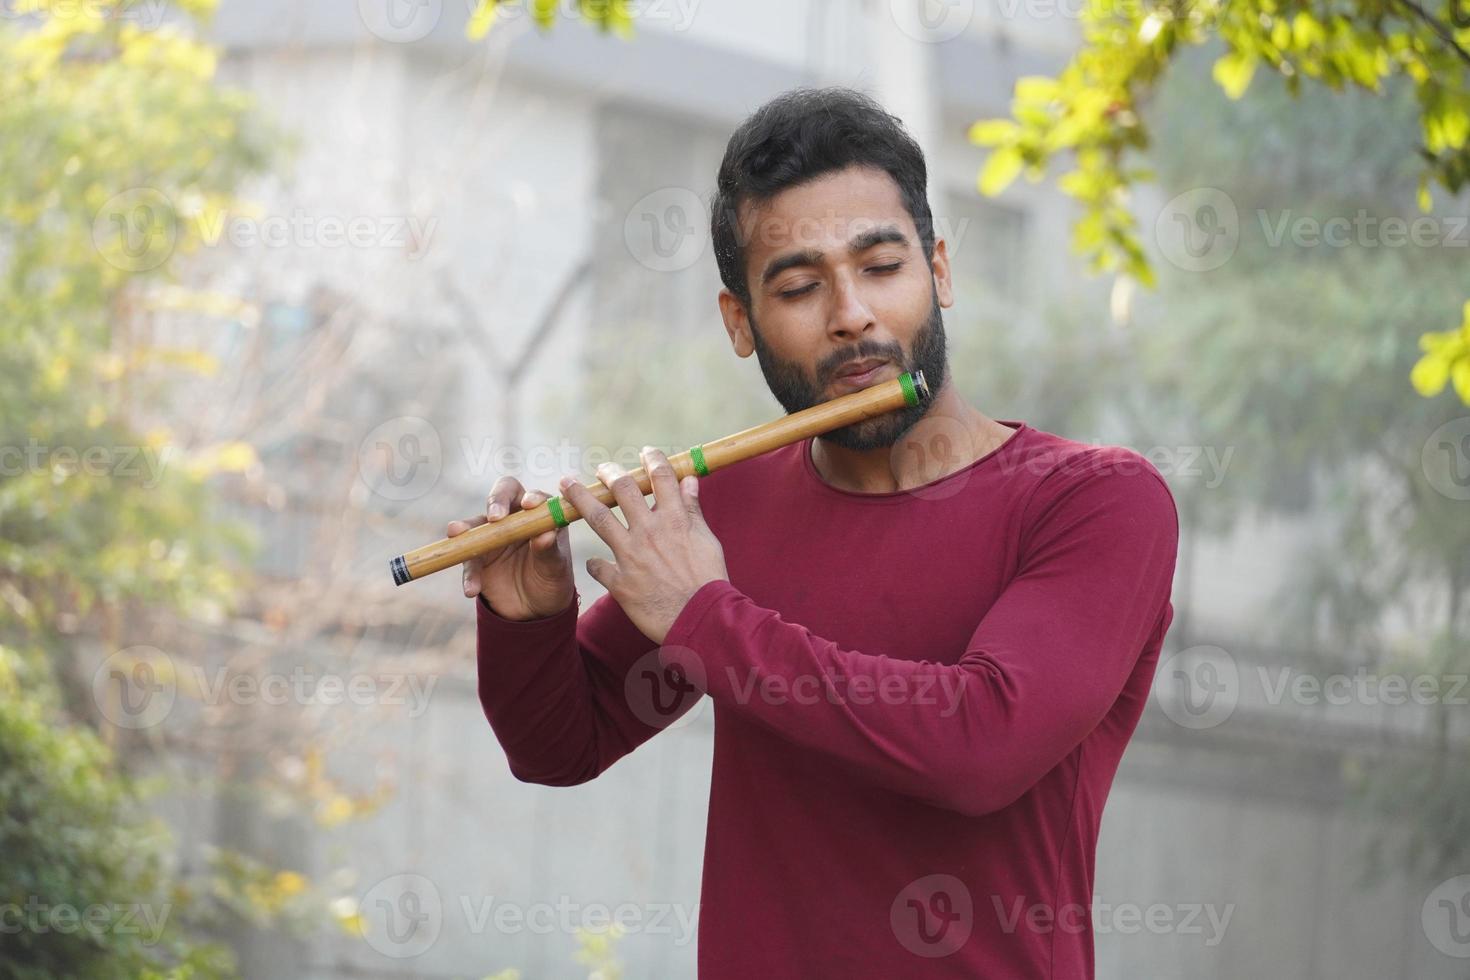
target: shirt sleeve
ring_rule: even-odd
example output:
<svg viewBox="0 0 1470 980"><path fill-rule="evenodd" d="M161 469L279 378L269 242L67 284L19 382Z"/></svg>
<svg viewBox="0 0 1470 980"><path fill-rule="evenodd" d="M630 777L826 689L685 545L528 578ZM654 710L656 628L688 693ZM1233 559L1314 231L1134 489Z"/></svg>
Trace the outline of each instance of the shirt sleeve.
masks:
<svg viewBox="0 0 1470 980"><path fill-rule="evenodd" d="M498 614L480 597L476 599L478 694L484 713L505 752L513 774L521 781L562 786L578 784L592 779L690 710L702 694L683 681L678 668L659 663L656 644L638 630L610 595L603 594L580 616L581 595L575 588L572 604L556 615L528 621L513 621Z"/></svg>
<svg viewBox="0 0 1470 980"><path fill-rule="evenodd" d="M990 813L1013 803L1087 737L1115 704L1148 640L1173 615L1169 600L1177 549L1179 518L1164 478L1139 453L1120 447L1100 447L1085 454L1087 462L1055 465L1030 493L1023 508L1018 569L956 657L923 650L923 623L915 623L913 658L900 658L845 648L757 604L727 580L703 584L675 620L659 656L700 679L717 706L742 713L799 746L826 754L889 789L967 814Z"/></svg>

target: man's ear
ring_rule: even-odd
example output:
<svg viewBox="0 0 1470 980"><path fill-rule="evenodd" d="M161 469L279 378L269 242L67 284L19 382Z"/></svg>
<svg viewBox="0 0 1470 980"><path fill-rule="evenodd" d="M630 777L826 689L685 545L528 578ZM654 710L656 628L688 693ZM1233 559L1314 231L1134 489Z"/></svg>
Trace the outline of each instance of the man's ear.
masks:
<svg viewBox="0 0 1470 980"><path fill-rule="evenodd" d="M947 252L947 246L943 237L936 238L931 263L931 269L940 306L947 309L954 304L950 264Z"/></svg>
<svg viewBox="0 0 1470 980"><path fill-rule="evenodd" d="M745 306L728 288L722 288L718 295L718 303L723 322L735 353L742 358L749 357L755 350L753 339L750 329L748 314Z"/></svg>

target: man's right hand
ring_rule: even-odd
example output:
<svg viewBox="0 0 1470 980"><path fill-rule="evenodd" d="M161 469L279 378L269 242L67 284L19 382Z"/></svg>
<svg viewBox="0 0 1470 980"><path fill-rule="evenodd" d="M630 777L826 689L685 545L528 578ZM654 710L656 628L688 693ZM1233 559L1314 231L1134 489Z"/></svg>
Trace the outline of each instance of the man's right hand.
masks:
<svg viewBox="0 0 1470 980"><path fill-rule="evenodd" d="M492 609L506 619L520 621L549 617L565 610L574 600L574 585L568 527L546 530L532 539L511 544L472 558L463 563L463 586L466 597L482 596ZM534 507L553 496L538 490L525 491L518 479L506 476L497 481L487 498L485 515L448 523L447 536L453 537L479 525L499 520L517 511Z"/></svg>

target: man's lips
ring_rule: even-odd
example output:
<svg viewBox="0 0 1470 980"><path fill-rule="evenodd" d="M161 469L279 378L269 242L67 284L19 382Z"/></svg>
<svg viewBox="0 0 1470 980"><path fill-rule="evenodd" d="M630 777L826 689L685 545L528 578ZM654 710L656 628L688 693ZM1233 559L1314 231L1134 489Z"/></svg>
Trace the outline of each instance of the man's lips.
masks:
<svg viewBox="0 0 1470 980"><path fill-rule="evenodd" d="M889 363L885 360L864 360L847 365L837 373L834 380L843 381L861 381L866 380Z"/></svg>

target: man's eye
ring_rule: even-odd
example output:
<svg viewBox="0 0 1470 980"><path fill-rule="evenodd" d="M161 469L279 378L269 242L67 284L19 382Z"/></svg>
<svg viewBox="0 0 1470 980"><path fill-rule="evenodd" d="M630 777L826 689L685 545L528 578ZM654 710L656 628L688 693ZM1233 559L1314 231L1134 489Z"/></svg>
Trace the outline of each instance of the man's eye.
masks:
<svg viewBox="0 0 1470 980"><path fill-rule="evenodd" d="M807 293L816 288L817 283L810 283L806 285L795 289L782 291L778 294L784 298L790 299L799 297Z"/></svg>
<svg viewBox="0 0 1470 980"><path fill-rule="evenodd" d="M870 267L869 271L886 273L897 271L901 266L902 262L895 262L886 265Z"/></svg>

